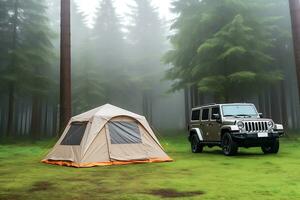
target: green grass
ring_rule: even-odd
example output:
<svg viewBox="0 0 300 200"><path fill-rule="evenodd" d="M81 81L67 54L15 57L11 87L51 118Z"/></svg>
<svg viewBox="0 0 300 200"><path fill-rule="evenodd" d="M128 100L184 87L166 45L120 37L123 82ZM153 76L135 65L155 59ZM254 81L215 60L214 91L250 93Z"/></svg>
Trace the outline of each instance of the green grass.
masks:
<svg viewBox="0 0 300 200"><path fill-rule="evenodd" d="M206 148L203 154L194 154L190 153L189 145L184 135L181 137L166 137L162 142L168 153L175 161L171 163L161 163L100 167L80 169L48 165L39 163L52 145L53 141L33 143L28 142L13 144L0 144L0 199L22 200L27 199L76 199L126 199L130 200L139 199L169 199L199 199L203 200L210 199L222 200L247 199L262 199L267 200L282 199L293 200L300 199L300 142L297 138L291 137L287 139L282 139L281 152L277 155L262 155L260 148L242 149L237 157L224 157L218 148Z"/></svg>

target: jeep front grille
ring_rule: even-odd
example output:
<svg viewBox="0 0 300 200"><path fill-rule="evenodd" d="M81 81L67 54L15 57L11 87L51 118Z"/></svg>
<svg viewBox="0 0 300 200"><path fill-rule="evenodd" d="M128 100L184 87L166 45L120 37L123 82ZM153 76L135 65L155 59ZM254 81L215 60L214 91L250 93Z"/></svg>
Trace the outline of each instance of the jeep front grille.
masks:
<svg viewBox="0 0 300 200"><path fill-rule="evenodd" d="M245 123L245 127L246 131L251 132L258 132L256 131L267 132L268 130L268 122L264 121L257 122L257 121L255 122L243 122Z"/></svg>

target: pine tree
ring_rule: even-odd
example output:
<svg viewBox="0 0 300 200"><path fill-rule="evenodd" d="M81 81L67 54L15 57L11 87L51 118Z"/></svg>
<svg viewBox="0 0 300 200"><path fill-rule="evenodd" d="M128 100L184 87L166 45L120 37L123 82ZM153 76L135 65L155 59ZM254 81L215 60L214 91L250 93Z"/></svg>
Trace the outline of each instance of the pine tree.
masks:
<svg viewBox="0 0 300 200"><path fill-rule="evenodd" d="M85 48L89 54L88 58L92 59L87 62L87 56L83 59L86 65L85 70L89 75L89 77L83 78L82 87L76 87L79 88L85 88L89 90L84 92L88 92L89 95L84 98L88 98L85 100L81 98L80 102L87 102L94 99L90 106L98 106L105 102L109 102L113 103L119 100L115 94L123 93L126 89L130 81L127 75L125 66L126 64L124 53L125 47L124 37L120 27L122 27L111 0L102 0L96 14L96 22L90 37L89 45ZM76 93L80 93L80 91L76 91Z"/></svg>
<svg viewBox="0 0 300 200"><path fill-rule="evenodd" d="M91 76L93 76L93 73L90 73L91 66L91 62L92 58L90 56L90 44L89 39L90 31L86 25L85 16L78 8L74 0L71 3L71 26L72 62L72 99L73 115L89 109L96 104L89 101L91 96L89 92L95 89L95 87L91 87L90 80Z"/></svg>
<svg viewBox="0 0 300 200"><path fill-rule="evenodd" d="M46 89L52 84L48 76L50 68L49 62L53 55L52 50L52 45L50 40L51 36L51 31L48 26L48 19L46 16L46 7L44 1L31 0L25 1L15 0L13 1L9 1L8 10L11 13L8 25L6 26L10 27L10 42L8 48L6 49L9 53L6 58L7 64L3 73L2 72L8 83L9 98L8 103L8 128L7 133L11 135L13 134L15 108L15 99L17 98L17 94L24 95L32 95L32 130L34 137L36 133L35 128L37 123L35 123L36 115L36 107L39 104L35 101L42 99L39 97L47 95Z"/></svg>
<svg viewBox="0 0 300 200"><path fill-rule="evenodd" d="M27 70L31 69L26 81L28 84L25 89L25 93L31 94L32 98L32 114L31 131L33 138L38 138L40 135L38 127L40 123L40 112L41 104L44 99L50 95L47 90L50 89L53 84L49 76L51 73L51 61L54 57L53 51L53 47L51 42L51 38L53 37L51 29L49 27L49 20L46 15L47 9L45 1L39 1L34 0L30 1L26 1L22 6L29 8L28 11L23 13L23 17L27 20L22 23L23 24L24 31L22 35L25 39L22 45L25 53L26 58L30 60L26 69Z"/></svg>
<svg viewBox="0 0 300 200"><path fill-rule="evenodd" d="M148 119L150 122L152 119L152 106L154 95L154 88L158 86L161 78L160 75L162 70L161 57L162 54L165 49L165 39L164 28L158 13L157 9L152 6L150 0L136 0L135 2L136 6L131 7L132 11L132 23L129 27L129 34L128 36L131 49L132 56L130 56L131 60L131 70L133 71L133 75L136 77L135 81L138 86L142 95L143 103L142 107L143 113Z"/></svg>
<svg viewBox="0 0 300 200"><path fill-rule="evenodd" d="M104 69L113 71L121 65L123 57L124 45L124 41L123 34L121 31L121 24L117 16L115 9L113 5L112 0L101 0L100 6L97 10L97 15L96 21L92 35L92 41L94 44L95 55L98 59L99 66L97 67Z"/></svg>
<svg viewBox="0 0 300 200"><path fill-rule="evenodd" d="M8 53L7 49L9 45L10 37L9 38L10 28L9 23L10 19L9 10L9 4L10 4L8 0L2 0L4 1L0 1L0 42L1 44L0 49L1 53L0 55L1 61L5 58L7 57L7 53Z"/></svg>
<svg viewBox="0 0 300 200"><path fill-rule="evenodd" d="M10 25L11 17L9 14L11 3L11 2L7 0L2 0L4 1L0 1L0 87L1 99L6 99L6 97L9 92L8 84L11 82L12 78L8 74L9 53L9 49L11 44L11 27ZM8 129L8 124L2 125L3 127L3 131L7 131L3 134L8 134L7 127ZM8 104L8 106L12 111L12 104ZM7 106L2 106L1 105L1 110L5 110L3 108ZM14 116L8 116L11 120ZM4 119L2 119L2 123L6 123ZM10 125L10 129L12 129L12 125ZM12 120L9 122L12 123Z"/></svg>
<svg viewBox="0 0 300 200"><path fill-rule="evenodd" d="M168 52L165 57L166 63L171 63L174 67L167 73L167 78L177 82L172 86L174 90L184 88L190 85L196 85L200 91L213 94L221 101L229 101L231 96L236 100L242 100L250 96L259 92L257 85L266 86L282 79L282 75L273 65L274 58L267 53L267 49L273 45L266 25L263 20L256 18L253 5L254 6L253 2L236 1L232 0L224 1L198 1L191 0L187 1L175 1L175 10L181 14L177 21L173 24L173 28L176 32L171 39L174 49Z"/></svg>
<svg viewBox="0 0 300 200"><path fill-rule="evenodd" d="M132 11L132 24L129 28L129 40L133 48L134 56L138 56L140 60L146 59L151 62L149 65L155 64L157 65L158 59L161 55L164 50L164 39L165 33L164 35L163 25L159 16L157 9L152 6L150 0L135 0L136 6L131 7ZM154 67L158 67L160 66L152 66Z"/></svg>
<svg viewBox="0 0 300 200"><path fill-rule="evenodd" d="M72 54L75 56L72 56L72 60L74 60L75 58L75 62L76 64L76 57L82 52L81 48L84 44L85 46L86 39L89 37L90 31L86 24L86 16L83 12L79 10L78 5L74 2L76 1L72 0L71 3L71 38L72 50Z"/></svg>
<svg viewBox="0 0 300 200"><path fill-rule="evenodd" d="M8 58L9 51L8 50L10 46L11 40L11 35L10 37L11 31L11 26L9 26L10 23L9 6L10 5L8 0L2 0L4 1L0 1L0 75L0 83L2 86L0 90L4 92L5 90L6 92L7 88L3 86L6 85L8 80L7 81L8 77L3 76L3 71L6 70L7 66Z"/></svg>

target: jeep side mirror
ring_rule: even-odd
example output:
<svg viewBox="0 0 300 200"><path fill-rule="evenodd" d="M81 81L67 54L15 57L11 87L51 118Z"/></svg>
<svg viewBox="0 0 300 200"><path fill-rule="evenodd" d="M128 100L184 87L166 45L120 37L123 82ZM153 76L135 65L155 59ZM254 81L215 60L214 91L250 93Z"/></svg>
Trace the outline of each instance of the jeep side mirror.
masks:
<svg viewBox="0 0 300 200"><path fill-rule="evenodd" d="M260 118L263 118L263 113L259 113Z"/></svg>
<svg viewBox="0 0 300 200"><path fill-rule="evenodd" d="M218 122L221 118L220 114L213 114L213 116Z"/></svg>

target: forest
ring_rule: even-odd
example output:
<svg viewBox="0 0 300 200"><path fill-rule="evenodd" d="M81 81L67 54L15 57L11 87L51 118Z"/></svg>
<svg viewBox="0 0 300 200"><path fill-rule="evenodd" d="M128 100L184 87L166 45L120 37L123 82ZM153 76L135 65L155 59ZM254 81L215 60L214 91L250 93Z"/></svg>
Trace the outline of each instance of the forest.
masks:
<svg viewBox="0 0 300 200"><path fill-rule="evenodd" d="M288 0L255 0L251 1L233 0L218 1L214 0L173 0L171 6L171 11L175 17L168 20L161 17L157 8L148 0L135 0L124 17L119 17L113 0L101 0L93 16L94 22L91 26L87 21L87 13L83 12L78 2L73 0L71 4L72 95L72 116L107 103L110 103L144 115L153 126L160 130L176 130L185 129L191 108L208 103L237 102L253 102L261 113L290 129L298 129L300 125L298 120L300 113L297 80L293 45L289 4ZM0 7L0 123L0 136L5 137L30 137L34 139L48 138L59 134L59 98L60 0L0 0Z"/></svg>
<svg viewBox="0 0 300 200"><path fill-rule="evenodd" d="M0 0L0 200L75 200L84 199L117 200L158 200L162 199L199 200L251 200L255 199L272 200L300 200L300 188L299 158L300 150L300 98L300 0L90 0Z"/></svg>

